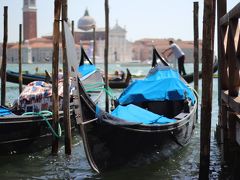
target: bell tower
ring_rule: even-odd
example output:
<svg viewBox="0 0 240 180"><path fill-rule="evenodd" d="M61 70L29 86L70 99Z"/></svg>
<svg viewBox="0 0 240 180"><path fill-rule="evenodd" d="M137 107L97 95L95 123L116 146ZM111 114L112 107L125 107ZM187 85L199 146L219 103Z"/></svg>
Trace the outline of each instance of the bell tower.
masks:
<svg viewBox="0 0 240 180"><path fill-rule="evenodd" d="M37 15L36 0L24 0L23 3L23 39L24 41L29 39L37 37Z"/></svg>

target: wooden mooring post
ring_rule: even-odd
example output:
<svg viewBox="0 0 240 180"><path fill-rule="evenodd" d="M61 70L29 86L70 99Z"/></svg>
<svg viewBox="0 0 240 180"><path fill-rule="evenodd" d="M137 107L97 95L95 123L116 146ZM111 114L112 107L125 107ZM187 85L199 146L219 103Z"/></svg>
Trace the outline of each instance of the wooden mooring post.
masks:
<svg viewBox="0 0 240 180"><path fill-rule="evenodd" d="M74 21L72 20L71 27L73 38L74 36Z"/></svg>
<svg viewBox="0 0 240 180"><path fill-rule="evenodd" d="M222 35L224 35L226 30L221 31L223 30L220 27L220 18L224 15L226 14L226 0L218 0L217 3L217 32L218 56L218 98L219 112L218 110L219 115L218 122L216 126L216 133L215 131L217 142L220 146L221 152L223 150L224 142L226 138L226 136L224 139L223 135L227 133L223 132L226 131L227 127L227 125L224 121L225 118L226 120L226 117L224 117L224 113L226 105L221 99L221 88L227 89L228 86L226 82L227 82L227 76L223 78L223 74L227 75L225 74L227 73L222 73L226 70L222 67L225 67L226 61L223 60L224 56L224 44L222 40ZM222 153L221 158L221 162L224 163L224 153ZM225 79L223 83L222 85L222 82L223 79ZM223 29L227 29L226 27Z"/></svg>
<svg viewBox="0 0 240 180"><path fill-rule="evenodd" d="M96 58L95 60L96 52L96 27L97 26L93 25L93 64L96 64Z"/></svg>
<svg viewBox="0 0 240 180"><path fill-rule="evenodd" d="M54 18L53 37L53 51L52 70L52 95L53 107L52 105L53 111L53 125L52 123L53 128L58 135L59 116L59 104L58 87L58 83L59 63L59 46L60 32L59 27L61 8L61 0L55 0L54 5ZM53 136L52 147L52 153L53 155L57 155L58 151L58 147L59 141L58 137Z"/></svg>
<svg viewBox="0 0 240 180"><path fill-rule="evenodd" d="M22 76L22 47L21 49L22 41L22 24L19 24L19 40L18 49L18 53L19 69L19 95L22 91L22 81L23 83Z"/></svg>
<svg viewBox="0 0 240 180"><path fill-rule="evenodd" d="M193 13L193 17L194 23L193 21L194 27L194 58L194 88L198 94L199 77L199 27L198 20L199 6L198 2L194 2L193 4L194 8ZM198 107L197 109L196 116L198 122Z"/></svg>
<svg viewBox="0 0 240 180"><path fill-rule="evenodd" d="M203 34L202 57L202 95L201 116L200 149L200 169L199 178L204 180L209 179L209 173L210 153L210 148L211 126L211 122L212 100L212 78L213 74L212 74L214 55L214 36L215 14L215 0L204 0L204 5L203 28Z"/></svg>
<svg viewBox="0 0 240 180"><path fill-rule="evenodd" d="M1 105L5 105L6 97L6 72L7 60L7 56L6 52L7 48L8 32L8 6L4 6L4 21L3 30L4 28L3 45L2 59L1 76Z"/></svg>
<svg viewBox="0 0 240 180"><path fill-rule="evenodd" d="M67 0L62 0L62 42L63 60L63 74L64 78L63 89L63 103L64 119L65 145L65 154L66 154L70 155L72 151L71 147L72 141L71 127L70 112L70 105L69 78L68 62L66 48L66 44L64 34L64 21L67 22L68 20L67 11L68 9L68 5Z"/></svg>
<svg viewBox="0 0 240 180"><path fill-rule="evenodd" d="M109 40L109 7L108 0L105 0L105 43L104 56L105 78L105 89L108 90L109 83L108 76L108 56ZM105 108L106 112L109 112L109 98L107 92L105 94L106 98L105 99Z"/></svg>
<svg viewBox="0 0 240 180"><path fill-rule="evenodd" d="M194 15L194 19L193 17L194 21L193 23L194 25L194 88L198 93L199 76L199 31L198 18L199 6L198 2L194 2L194 9L193 13Z"/></svg>

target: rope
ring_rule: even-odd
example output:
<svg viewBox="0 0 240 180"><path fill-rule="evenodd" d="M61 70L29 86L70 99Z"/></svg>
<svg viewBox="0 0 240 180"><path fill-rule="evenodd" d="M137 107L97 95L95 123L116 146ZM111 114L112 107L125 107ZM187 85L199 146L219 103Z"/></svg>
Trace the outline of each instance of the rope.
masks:
<svg viewBox="0 0 240 180"><path fill-rule="evenodd" d="M197 97L198 100L199 98L198 92L190 85L188 83L187 85L193 92L194 90L194 92Z"/></svg>
<svg viewBox="0 0 240 180"><path fill-rule="evenodd" d="M58 124L58 130L59 134L56 133L47 119L47 116L52 116L52 112L48 111L41 111L39 112L28 112L21 114L24 115L36 115L42 117L42 118L47 124L51 131L55 137L60 138L62 134L62 132L60 124Z"/></svg>
<svg viewBox="0 0 240 180"><path fill-rule="evenodd" d="M100 82L99 83L89 84L84 85L84 87L86 90L86 92L96 91L100 90L104 90L111 99L116 99L116 97L112 94L114 94L112 89L109 87L105 88L101 86L105 84ZM94 87L98 85L100 87Z"/></svg>
<svg viewBox="0 0 240 180"><path fill-rule="evenodd" d="M88 84L84 84L85 89L86 88L96 86L102 86L106 83L100 82L96 82L98 83Z"/></svg>
<svg viewBox="0 0 240 180"><path fill-rule="evenodd" d="M106 88L108 89L104 88L103 89L111 98L112 99L116 99L116 96L114 96L113 90L109 87Z"/></svg>

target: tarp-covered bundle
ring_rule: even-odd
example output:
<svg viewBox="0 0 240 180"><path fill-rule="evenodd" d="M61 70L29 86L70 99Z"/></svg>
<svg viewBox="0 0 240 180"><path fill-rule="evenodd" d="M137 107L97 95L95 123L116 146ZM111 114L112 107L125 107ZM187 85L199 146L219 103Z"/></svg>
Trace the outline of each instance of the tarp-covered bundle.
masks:
<svg viewBox="0 0 240 180"><path fill-rule="evenodd" d="M176 71L170 68L163 68L163 69L150 72L148 76L145 79L141 80L137 80L132 83L129 87L124 90L119 99L119 103L122 105L133 103L149 101L179 100L183 100L187 98L191 100L193 104L195 100L194 95L190 88L186 85L180 77L179 73Z"/></svg>
<svg viewBox="0 0 240 180"><path fill-rule="evenodd" d="M42 81L33 81L27 85L19 96L17 101L14 102L14 106L24 110L26 112L38 112L44 110L52 110L52 84L47 83ZM58 80L58 95L60 96L59 100L59 104L61 110L62 108L63 86L63 79ZM72 96L72 93L73 87L71 82L72 80L70 77L69 81L70 89L70 96Z"/></svg>

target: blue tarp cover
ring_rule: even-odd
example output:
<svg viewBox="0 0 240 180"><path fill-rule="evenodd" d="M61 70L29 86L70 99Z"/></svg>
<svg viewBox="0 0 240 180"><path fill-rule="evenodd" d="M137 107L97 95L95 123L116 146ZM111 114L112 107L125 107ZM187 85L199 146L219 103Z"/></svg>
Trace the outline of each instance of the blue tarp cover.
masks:
<svg viewBox="0 0 240 180"><path fill-rule="evenodd" d="M78 68L79 72L83 75L81 76L85 76L92 72L96 70L96 66L94 65L89 64L85 64L78 67L80 68Z"/></svg>
<svg viewBox="0 0 240 180"><path fill-rule="evenodd" d="M6 109L7 108L0 107L0 116L5 116L13 114L10 110Z"/></svg>
<svg viewBox="0 0 240 180"><path fill-rule="evenodd" d="M173 120L157 114L151 112L139 107L132 104L128 104L130 105L124 106L119 105L111 114L114 116L127 121L132 122L147 124L164 124L169 123L176 122L176 120Z"/></svg>
<svg viewBox="0 0 240 180"><path fill-rule="evenodd" d="M156 71L149 75L149 76L142 80L136 80L127 88L124 91L121 95L118 100L121 105L124 105L132 103L147 101L153 101L176 100L182 100L186 98L186 97L192 100L192 104L195 100L194 95L192 91L190 89L180 78L180 76L178 72L172 69L168 68L169 69L163 69L159 71Z"/></svg>
<svg viewBox="0 0 240 180"><path fill-rule="evenodd" d="M180 79L180 75L176 70L168 68L168 67L165 68L160 70L156 69L151 70L148 75L145 79L146 80L158 80L168 78L173 78Z"/></svg>

